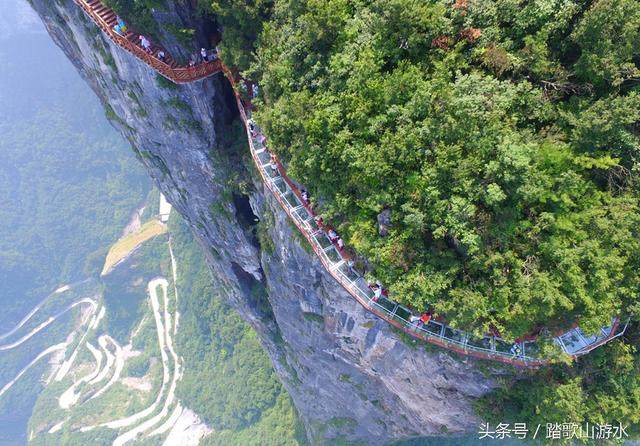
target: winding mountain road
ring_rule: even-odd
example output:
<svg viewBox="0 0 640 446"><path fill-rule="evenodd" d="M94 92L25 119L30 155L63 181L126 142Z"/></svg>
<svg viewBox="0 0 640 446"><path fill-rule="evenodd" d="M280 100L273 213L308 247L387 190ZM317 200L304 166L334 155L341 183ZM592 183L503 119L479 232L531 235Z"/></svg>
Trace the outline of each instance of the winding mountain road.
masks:
<svg viewBox="0 0 640 446"><path fill-rule="evenodd" d="M15 342L7 344L0 345L0 351L9 350L19 346L31 338L36 334L48 326L53 322L77 306L87 304L93 306L93 312L95 313L97 306L97 302L92 298L83 298L69 305L63 310L59 312L55 315L50 317ZM35 313L32 309L31 316Z"/></svg>
<svg viewBox="0 0 640 446"><path fill-rule="evenodd" d="M17 374L15 378L6 384L0 391L0 397L14 385L22 376L25 373L35 364L41 359L46 356L57 351L64 350L67 348L68 344L67 341L62 343L56 344L44 350Z"/></svg>

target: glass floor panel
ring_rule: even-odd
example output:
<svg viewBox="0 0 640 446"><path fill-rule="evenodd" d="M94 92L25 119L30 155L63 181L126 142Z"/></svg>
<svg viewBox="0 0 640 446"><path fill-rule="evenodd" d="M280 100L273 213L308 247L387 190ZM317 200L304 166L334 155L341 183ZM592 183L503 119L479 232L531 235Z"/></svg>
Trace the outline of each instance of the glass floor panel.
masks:
<svg viewBox="0 0 640 446"><path fill-rule="evenodd" d="M336 263L342 260L342 257L335 248L326 251L326 254L330 261Z"/></svg>
<svg viewBox="0 0 640 446"><path fill-rule="evenodd" d="M278 177L280 176L279 172L273 170L270 166L267 166L264 170L268 178L273 178Z"/></svg>
<svg viewBox="0 0 640 446"><path fill-rule="evenodd" d="M580 350L586 346L586 344L579 334L576 329L573 329L568 332L564 334L560 337L562 341L565 346L567 353L572 354Z"/></svg>
<svg viewBox="0 0 640 446"><path fill-rule="evenodd" d="M466 334L465 332L449 327L446 327L444 337L456 341L463 342L465 338Z"/></svg>
<svg viewBox="0 0 640 446"><path fill-rule="evenodd" d="M328 238L324 233L316 235L316 239L318 243L321 247L323 249L325 249L332 245L331 241Z"/></svg>
<svg viewBox="0 0 640 446"><path fill-rule="evenodd" d="M442 324L439 323L434 321L430 321L429 323L423 326L424 329L429 332L435 335L439 336L441 332L442 328Z"/></svg>
<svg viewBox="0 0 640 446"><path fill-rule="evenodd" d="M279 177L274 178L274 179L273 183L278 191L283 194L287 191L288 188L286 184L282 178L278 176Z"/></svg>
<svg viewBox="0 0 640 446"><path fill-rule="evenodd" d="M266 150L258 154L258 158L261 162L261 164L265 164L270 162L270 153ZM257 147L256 145L256 149L259 149L258 145Z"/></svg>
<svg viewBox="0 0 640 446"><path fill-rule="evenodd" d="M315 219L312 218L306 222L306 224L310 229L311 232L315 232L320 229L315 220Z"/></svg>
<svg viewBox="0 0 640 446"><path fill-rule="evenodd" d="M488 350L491 350L491 338L487 337L479 337L471 336L468 341L468 345Z"/></svg>
<svg viewBox="0 0 640 446"><path fill-rule="evenodd" d="M313 219L311 215L306 209L307 208L301 208L296 211L297 216L301 222L306 222Z"/></svg>
<svg viewBox="0 0 640 446"><path fill-rule="evenodd" d="M289 206L293 208L299 206L300 204L295 194L289 188L283 195Z"/></svg>
<svg viewBox="0 0 640 446"><path fill-rule="evenodd" d="M407 321L409 321L412 313L407 309L405 307L399 306L396 310L396 316Z"/></svg>
<svg viewBox="0 0 640 446"><path fill-rule="evenodd" d="M377 303L382 307L389 312L391 312L395 309L396 305L395 303L389 300L384 297L380 297Z"/></svg>
<svg viewBox="0 0 640 446"><path fill-rule="evenodd" d="M589 336L585 335L583 331L582 333L582 330L578 329L582 335L587 345L590 345L596 343L602 337L597 334L596 334Z"/></svg>
<svg viewBox="0 0 640 446"><path fill-rule="evenodd" d="M351 281L356 281L360 276L353 271L347 264L348 263L345 263L339 267L339 270Z"/></svg>
<svg viewBox="0 0 640 446"><path fill-rule="evenodd" d="M373 298L373 293L368 286L367 281L363 278L358 278L354 283L358 290L369 299Z"/></svg>

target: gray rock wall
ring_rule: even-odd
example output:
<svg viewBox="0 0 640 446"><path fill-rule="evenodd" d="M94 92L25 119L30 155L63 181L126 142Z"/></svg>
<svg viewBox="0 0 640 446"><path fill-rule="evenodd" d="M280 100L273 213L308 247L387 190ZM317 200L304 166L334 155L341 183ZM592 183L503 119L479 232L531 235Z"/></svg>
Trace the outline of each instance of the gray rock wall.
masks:
<svg viewBox="0 0 640 446"><path fill-rule="evenodd" d="M481 372L474 362L431 347L425 347L399 336L389 325L363 310L322 268L275 200L266 194L253 168L228 83L221 74L186 86L170 87L145 65L106 39L71 0L33 0L33 4L53 37L103 102L114 125L125 135L161 191L190 224L207 256L209 265L230 303L257 331L281 379L293 399L313 444L334 444L337 438L374 445L408 437L459 434L476 430L479 422L473 412L472 402L495 386L495 380ZM201 28L186 6L172 6L166 11L155 14L159 21ZM253 234L241 206L234 205L234 193L237 201L248 196L254 212L261 220L258 238ZM164 41L172 53L189 54L168 34Z"/></svg>

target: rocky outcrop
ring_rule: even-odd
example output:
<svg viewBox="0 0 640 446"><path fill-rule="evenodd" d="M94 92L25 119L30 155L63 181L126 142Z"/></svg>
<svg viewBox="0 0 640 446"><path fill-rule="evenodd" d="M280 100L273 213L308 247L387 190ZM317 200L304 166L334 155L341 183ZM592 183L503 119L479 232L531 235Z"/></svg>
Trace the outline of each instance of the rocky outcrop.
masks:
<svg viewBox="0 0 640 446"><path fill-rule="evenodd" d="M191 226L206 254L208 263L230 303L257 330L277 372L289 392L305 424L309 438L315 444L331 444L334 437L376 445L406 437L460 434L475 430L479 422L472 409L473 400L495 387L494 379L481 372L475 362L405 339L387 324L365 311L328 275L272 197L267 194L252 166L229 85L221 74L186 86L175 86L159 78L152 70L107 40L71 0L31 0L51 34L103 102L111 121L127 138L161 191ZM207 24L195 18L187 3L171 2L166 11L156 13L159 22L198 29L197 35L204 35ZM172 35L162 36L171 53L187 55ZM255 215L262 221L254 226Z"/></svg>
<svg viewBox="0 0 640 446"><path fill-rule="evenodd" d="M388 235L392 223L391 218L391 210L387 208L378 214L377 219L378 227L378 231L380 236L385 237Z"/></svg>

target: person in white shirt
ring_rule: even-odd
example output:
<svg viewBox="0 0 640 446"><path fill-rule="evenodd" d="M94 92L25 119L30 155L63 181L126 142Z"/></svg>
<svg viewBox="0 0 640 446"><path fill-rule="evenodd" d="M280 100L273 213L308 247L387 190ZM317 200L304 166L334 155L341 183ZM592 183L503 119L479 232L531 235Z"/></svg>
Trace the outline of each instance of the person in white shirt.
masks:
<svg viewBox="0 0 640 446"><path fill-rule="evenodd" d="M150 52L151 52L151 44L149 40L144 36L140 34L139 38L141 46L145 51Z"/></svg>
<svg viewBox="0 0 640 446"><path fill-rule="evenodd" d="M274 175L277 175L278 173L278 166L275 158L273 154L271 155L270 166L272 171Z"/></svg>
<svg viewBox="0 0 640 446"><path fill-rule="evenodd" d="M373 297L374 302L378 302L379 299L382 295L382 291L383 291L381 286L379 286L374 289L374 299Z"/></svg>

